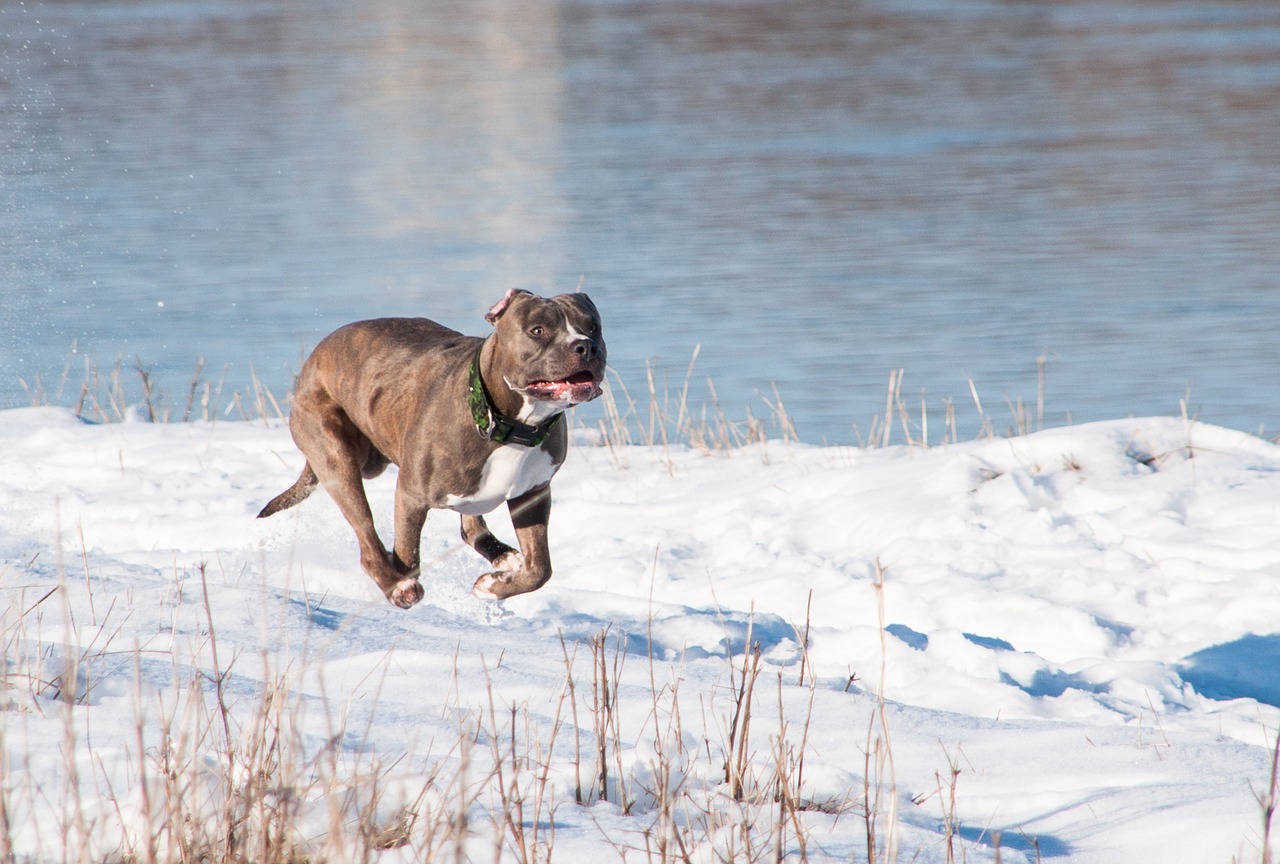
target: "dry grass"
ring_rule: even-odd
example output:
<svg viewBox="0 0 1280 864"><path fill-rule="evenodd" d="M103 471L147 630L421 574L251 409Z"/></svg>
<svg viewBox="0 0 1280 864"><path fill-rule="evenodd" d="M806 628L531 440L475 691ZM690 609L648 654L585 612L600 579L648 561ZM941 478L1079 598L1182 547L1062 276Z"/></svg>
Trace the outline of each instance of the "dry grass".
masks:
<svg viewBox="0 0 1280 864"><path fill-rule="evenodd" d="M210 599L209 575L204 564L181 574L188 589L171 599L175 624L162 649L120 644L132 609L95 595L96 580L70 585L60 563L56 584L46 588L15 588L0 617L5 660L0 673L0 862L55 861L115 864L303 864L373 861L394 848L417 860L552 862L563 813L574 823L608 817L599 838L626 859L656 862L808 862L815 826L843 813L859 813L870 825L893 818L893 807L878 788L814 791L804 782L818 681L810 674L801 684L768 674L750 627L741 643L725 650L721 678L689 694L682 665L657 662L650 642L643 676L627 669L637 642L606 627L576 643L563 640L563 677L557 692L535 705L505 697L482 658L483 680L462 688L457 655L440 717L450 718L427 751L387 756L351 716L345 696L329 698L307 650L228 645ZM887 733L876 747L877 759L889 757ZM115 701L105 709L96 695L106 690ZM892 862L892 850L872 859Z"/></svg>
<svg viewBox="0 0 1280 864"><path fill-rule="evenodd" d="M832 800L815 801L803 782L816 682L764 688L759 646L748 640L724 658L725 681L688 697L681 692L682 670L649 658L647 690L626 673L626 640L605 629L579 643L565 643L563 684L546 706L505 700L485 664L484 704L466 704L456 690L446 713L458 717L444 749L385 760L337 699L316 696L314 670L264 650L256 657L230 651L209 603L208 578L202 566L189 575L199 589L185 603L204 622L194 643L157 652L137 646L108 650L120 613L104 613L98 623L74 620L66 581L35 598L9 607L0 623L5 650L0 717L0 862L45 860L118 864L306 864L372 861L388 849L404 849L415 860L551 862L563 810L592 815L602 806L612 822L600 839L636 861L808 862L812 814L822 817L860 807L854 790ZM33 784L29 767L43 757L34 743L60 724L64 771ZM93 686L100 675L128 697L111 710L115 728L94 730ZM700 726L686 727L687 700L696 699L704 719ZM170 684L154 683L157 659L170 668ZM317 711L325 734L315 737Z"/></svg>
<svg viewBox="0 0 1280 864"><path fill-rule="evenodd" d="M595 438L612 452L619 464L625 464L625 447L636 444L661 448L668 465L670 448L680 446L715 454L749 448L758 450L765 461L771 459L771 447L785 447L801 438L778 388L761 395L758 412L744 404L740 414L726 411L710 378L703 382L708 399L696 402L691 394L700 346L695 348L677 384L666 369L650 362L638 398L616 372L606 383L600 405L603 416L590 428ZM32 405L70 405L80 418L102 423L139 419L151 422L216 422L220 420L281 420L287 417L293 392L278 396L250 368L250 384L246 392L225 389L225 377L207 379L203 359L199 360L179 401L158 387L152 374L139 359L130 364L119 358L108 371L85 362L78 388L73 386L74 348L56 386L49 388L39 379L21 382ZM956 406L946 399L941 436L930 431L928 402L922 391L917 405L904 396L905 369L894 369L889 376L883 415L873 416L865 436L856 424L851 424L852 435L863 449L899 445L927 447L959 442ZM1034 408L1018 397L1004 400L1009 419L1001 428L985 408L974 380L967 380L981 438L1023 436L1044 427L1045 359L1037 360L1037 392Z"/></svg>
<svg viewBox="0 0 1280 864"><path fill-rule="evenodd" d="M131 365L119 357L107 371L85 359L77 389L71 385L77 352L73 346L59 380L52 390L37 376L32 382L19 381L33 406L70 405L78 416L93 422L105 423L139 419L149 422L215 422L221 419L257 420L285 418L291 395L279 400L250 367L250 389L246 392L224 392L225 376L212 380L205 377L204 358L198 359L180 406L156 384L152 372L136 357Z"/></svg>
<svg viewBox="0 0 1280 864"><path fill-rule="evenodd" d="M853 860L889 864L912 857L899 849L898 792L884 689L851 698L870 699L861 787L816 794L806 781L815 699L821 685L809 674L803 684L769 672L751 632L724 654L719 680L692 690L683 664L658 662L651 648L637 660L635 641L606 627L579 641L564 641L561 686L536 704L503 696L485 663L483 686L460 687L458 658L440 716L457 718L427 751L389 756L367 743L368 731L350 718L343 699L318 694L305 651L296 663L274 653L236 653L223 642L202 566L190 575L185 605L203 624L187 646L175 641L162 651L119 645L131 610L89 596L73 606L70 594L95 591L94 582L20 591L0 617L5 660L0 687L0 862L53 861L117 864L313 864L374 861L391 849L417 860L555 862L558 827L599 820L601 840L622 860L656 862L809 862L834 816L862 821L866 843ZM961 751L944 749L945 765L937 775L940 839L947 861L966 859L959 840ZM1280 745L1275 747L1269 779L1258 790L1262 864L1270 863ZM111 708L117 735L94 729L95 701L102 691L128 695L127 709ZM48 759L49 736L33 733L60 728L60 769L32 784L31 765ZM876 592L882 611L886 570L876 565ZM156 685L155 663L169 666L171 683ZM313 734L317 715L325 734Z"/></svg>

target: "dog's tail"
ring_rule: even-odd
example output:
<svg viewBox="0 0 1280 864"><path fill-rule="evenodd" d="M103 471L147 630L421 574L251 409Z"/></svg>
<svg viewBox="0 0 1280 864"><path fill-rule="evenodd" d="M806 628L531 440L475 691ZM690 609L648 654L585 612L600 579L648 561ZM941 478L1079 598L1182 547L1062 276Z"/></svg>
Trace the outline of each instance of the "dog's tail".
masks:
<svg viewBox="0 0 1280 864"><path fill-rule="evenodd" d="M310 465L306 462L299 477L291 487L271 500L258 514L258 518L265 518L297 504L309 496L318 484L318 479Z"/></svg>

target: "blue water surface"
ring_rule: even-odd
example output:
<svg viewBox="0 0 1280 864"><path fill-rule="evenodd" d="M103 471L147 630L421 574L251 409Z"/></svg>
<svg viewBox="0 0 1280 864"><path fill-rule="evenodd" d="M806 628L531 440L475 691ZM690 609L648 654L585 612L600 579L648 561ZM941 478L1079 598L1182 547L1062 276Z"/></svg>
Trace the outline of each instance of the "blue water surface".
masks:
<svg viewBox="0 0 1280 864"><path fill-rule="evenodd" d="M161 396L181 405L201 357L200 382L247 394L254 377L282 397L308 348L342 322L380 315L425 315L471 333L484 333L483 311L513 285L549 293L584 287L604 310L612 367L637 399L647 400L646 367L678 389L697 345L693 401L717 400L730 417L767 414L776 387L803 440L857 442L872 432L893 370L913 436L940 440L951 399L962 438L980 426L973 392L998 428L1013 424L1019 398L1044 425L1191 410L1211 422L1275 435L1280 422L1280 6L1270 0L1188 3L659 0L308 0L27 0L0 8L0 408L42 400L74 405L86 379L120 365L136 399L138 361Z"/></svg>

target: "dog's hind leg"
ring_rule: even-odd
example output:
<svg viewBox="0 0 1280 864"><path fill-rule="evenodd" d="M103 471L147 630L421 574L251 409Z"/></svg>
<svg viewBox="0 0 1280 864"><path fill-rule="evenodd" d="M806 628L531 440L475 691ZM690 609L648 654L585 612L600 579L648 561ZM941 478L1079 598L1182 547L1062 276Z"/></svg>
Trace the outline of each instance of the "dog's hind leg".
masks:
<svg viewBox="0 0 1280 864"><path fill-rule="evenodd" d="M284 492L272 499L259 513L257 518L265 518L299 503L310 495L318 485L318 478L309 463L305 463L300 475L293 485Z"/></svg>
<svg viewBox="0 0 1280 864"><path fill-rule="evenodd" d="M366 467L375 467L385 460L365 435L350 421L342 410L313 396L307 400L297 396L290 424L294 439L317 477L355 533L360 550L361 567L392 603L402 608L408 608L421 600L423 593L415 572L407 572L389 553L376 532L371 509L364 490L362 474Z"/></svg>

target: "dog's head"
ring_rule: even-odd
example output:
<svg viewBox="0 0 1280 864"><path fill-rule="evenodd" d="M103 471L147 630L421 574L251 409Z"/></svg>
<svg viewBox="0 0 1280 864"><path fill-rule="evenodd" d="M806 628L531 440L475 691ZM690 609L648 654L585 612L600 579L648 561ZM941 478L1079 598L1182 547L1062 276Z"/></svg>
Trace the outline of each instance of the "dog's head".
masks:
<svg viewBox="0 0 1280 864"><path fill-rule="evenodd" d="M544 298L520 289L512 289L484 316L494 326L504 358L503 369L507 385L529 399L567 407L594 399L600 395L607 359L599 312L585 293L573 293Z"/></svg>

